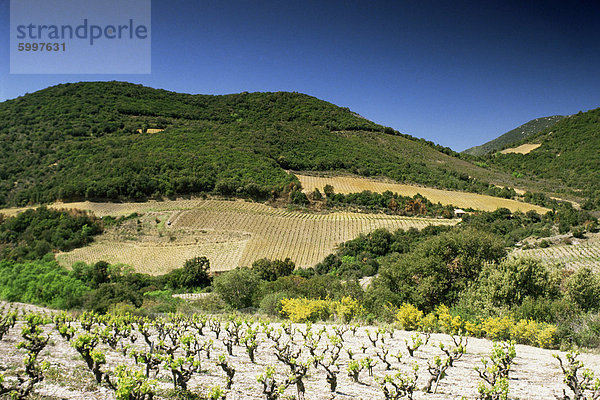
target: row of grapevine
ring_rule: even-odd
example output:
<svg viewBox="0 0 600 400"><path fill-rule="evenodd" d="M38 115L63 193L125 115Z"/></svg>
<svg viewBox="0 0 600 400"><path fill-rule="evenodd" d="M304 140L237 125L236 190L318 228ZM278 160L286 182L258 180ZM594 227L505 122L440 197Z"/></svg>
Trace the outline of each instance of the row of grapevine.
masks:
<svg viewBox="0 0 600 400"><path fill-rule="evenodd" d="M5 305L0 320L0 346L4 375L0 380L0 395L11 393L16 398L25 398L34 391L44 395L45 381L61 379L65 385L76 375L85 375L88 383L78 382L80 391L93 387L110 389L104 398L133 399L173 398L177 393L204 399L261 399L296 398L327 399L374 398L384 399L440 398L502 399L508 394L520 396L525 390L529 398L551 398L563 389L595 398L600 392L600 384L590 371L585 371L575 352L556 356L561 362L554 362L554 370L564 371L565 385L559 377L553 386L543 377L525 376L528 359L516 355L528 350L510 343L486 344L482 353L482 340L457 336L412 333L398 330L392 326L362 327L351 324L316 325L310 324L276 323L235 315L218 317L195 314L162 316L151 318L128 315L100 315L84 313L76 317L65 313L45 314L20 314ZM518 380L509 379L509 374L519 376ZM491 356L480 359L491 350Z"/></svg>
<svg viewBox="0 0 600 400"><path fill-rule="evenodd" d="M293 211L282 211L260 204L211 200L206 202L207 205L182 212L173 220L172 227L176 229L188 229L224 231L239 231L251 233L252 237L246 247L238 265L250 265L259 258L282 259L289 257L300 267L313 266L334 249L340 243L356 237L361 233L367 233L378 228L386 228L393 231L400 228L407 229L411 227L421 229L428 225L453 224L457 221L422 218L410 218L378 214L339 213L323 214L310 214ZM228 269L236 266L227 266L215 265L215 270Z"/></svg>
<svg viewBox="0 0 600 400"><path fill-rule="evenodd" d="M171 214L169 230L179 239L172 241L125 241L118 238L100 238L95 244L58 255L59 261L67 267L77 260L91 263L103 260L112 263L123 263L131 265L140 273L161 274L181 266L188 259L200 255L209 257L212 271L224 271L240 266L250 265L259 258L281 259L290 258L300 267L313 266L320 261L340 243L352 239L362 233L367 233L379 228L386 228L393 231L399 228L407 229L411 227L421 229L429 225L453 224L457 221L439 219L396 216L377 214L342 213L316 214L271 207L264 204L240 201L200 200L189 200L180 204L181 209ZM170 202L158 203L167 207Z"/></svg>
<svg viewBox="0 0 600 400"><path fill-rule="evenodd" d="M564 263L566 267L573 269L577 269L581 267L586 266L596 269L600 269L600 243L596 242L590 242L583 244L564 245L533 249L519 250L513 251L512 255L516 257L527 257L541 259L548 262L553 262Z"/></svg>

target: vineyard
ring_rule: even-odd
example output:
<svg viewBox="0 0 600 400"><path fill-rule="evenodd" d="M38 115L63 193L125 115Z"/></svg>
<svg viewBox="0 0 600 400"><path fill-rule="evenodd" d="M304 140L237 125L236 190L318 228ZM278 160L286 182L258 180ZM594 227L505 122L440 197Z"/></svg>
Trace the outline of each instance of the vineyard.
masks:
<svg viewBox="0 0 600 400"><path fill-rule="evenodd" d="M379 193L389 191L405 196L413 196L417 194L421 194L432 202L464 208L471 208L486 211L493 211L499 208L506 208L515 211L525 212L534 210L541 214L545 214L549 210L546 208L513 200L472 193L443 190L426 187L414 186L396 183L377 181L365 178L342 176L321 177L296 174L306 193L311 192L318 188L322 192L325 185L331 185L336 193L354 193L367 190Z"/></svg>
<svg viewBox="0 0 600 400"><path fill-rule="evenodd" d="M184 200L180 202L171 201L147 203L131 203L107 205L99 203L91 203L93 212L105 212L109 209L117 215L124 215L125 211L148 212L149 219L158 218L168 219L165 232L153 232L154 237L142 239L139 235L125 239L121 237L101 237L92 245L59 255L58 260L64 265L70 265L76 261L94 262L104 260L113 263L124 263L133 266L137 271L154 274L161 274L181 266L185 260L197 256L207 256L211 262L211 271L224 271L240 266L249 266L259 258L280 259L289 258L301 267L311 267L333 251L338 244L379 228L386 228L392 231L400 228L407 229L411 227L421 229L429 225L455 224L456 220L405 217L381 214L367 214L339 212L325 214L307 213L272 207L259 203L240 201L203 200ZM163 234L162 241L157 238L158 233Z"/></svg>
<svg viewBox="0 0 600 400"><path fill-rule="evenodd" d="M216 271L228 269L227 267L238 265L248 240L224 242L222 243L157 245L149 244L142 244L122 242L109 242L95 243L87 247L77 249L70 252L58 255L57 259L61 265L69 266L78 261L83 261L87 263L92 263L102 260L112 264L126 264L132 266L136 271L158 275L167 273L174 269L182 266L186 260L202 255L208 258L211 263L211 270Z"/></svg>
<svg viewBox="0 0 600 400"><path fill-rule="evenodd" d="M563 380L561 365L567 370L575 366L575 383L589 399L600 393L598 388L593 389L594 377L585 374L580 361L597 372L600 367L600 357L591 354L561 353L508 343L492 343L486 340L441 334L424 334L399 330L396 326L361 326L345 323L327 325L278 323L232 315L220 317L195 314L187 315L173 314L152 319L128 315L100 315L85 313L78 317L25 306L34 313L15 310L14 305L2 303L0 321L0 348L3 379L0 383L0 395L11 393L16 399L34 393L52 399L130 399L173 398L178 393L203 399L276 399L280 398L313 399L443 399L464 397L468 399L507 398L485 396L509 394L510 398L531 399L561 398L562 391L570 392Z"/></svg>
<svg viewBox="0 0 600 400"><path fill-rule="evenodd" d="M577 244L553 246L545 248L530 249L513 251L512 255L516 257L527 257L539 259L549 262L556 262L565 264L566 268L576 270L582 267L589 267L600 272L600 241Z"/></svg>

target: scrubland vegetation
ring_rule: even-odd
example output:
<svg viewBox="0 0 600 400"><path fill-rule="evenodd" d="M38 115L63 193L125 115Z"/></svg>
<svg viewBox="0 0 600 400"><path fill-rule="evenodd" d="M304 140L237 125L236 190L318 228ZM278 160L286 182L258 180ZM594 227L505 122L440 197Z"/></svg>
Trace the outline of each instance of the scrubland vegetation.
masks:
<svg viewBox="0 0 600 400"><path fill-rule="evenodd" d="M528 137L536 134L552 126L565 117L563 116L551 116L549 117L543 117L534 119L484 144L470 148L462 152L464 154L468 154L474 156L482 156L486 154L493 153L509 147L513 147L515 143L524 141Z"/></svg>
<svg viewBox="0 0 600 400"><path fill-rule="evenodd" d="M5 145L0 148L0 206L48 203L55 200L106 199L114 200L158 198L167 196L207 193L258 199L267 199L288 194L289 184L299 182L285 170L342 171L364 176L385 176L399 182L419 184L495 195L504 191L488 182L497 180L508 186L513 179L509 175L492 172L459 159L453 151L373 123L344 108L298 93L245 93L221 96L179 94L121 82L83 82L55 86L0 104L0 141ZM159 133L146 133L146 128L165 128Z"/></svg>

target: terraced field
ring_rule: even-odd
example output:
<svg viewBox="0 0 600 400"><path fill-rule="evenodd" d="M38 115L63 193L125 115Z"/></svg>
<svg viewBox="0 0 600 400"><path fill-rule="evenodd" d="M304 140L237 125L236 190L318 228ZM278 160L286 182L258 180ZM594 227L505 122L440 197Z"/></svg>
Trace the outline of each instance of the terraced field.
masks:
<svg viewBox="0 0 600 400"><path fill-rule="evenodd" d="M197 256L207 256L211 262L211 271L224 271L240 266L250 266L253 261L265 257L272 259L290 257L299 267L310 267L320 261L340 243L379 228L397 229L414 227L420 229L430 225L455 224L457 220L405 217L380 214L366 214L342 212L324 214L308 213L273 207L264 204L241 201L209 200L190 200L138 203L107 204L101 203L79 203L82 207L100 215L126 215L134 211L147 213L142 224L151 224L162 219L165 223L159 237L156 228L150 233L120 237L103 235L90 246L57 255L62 265L69 265L76 261L95 262L101 260L132 265L136 271L154 274L160 274L182 266L185 260Z"/></svg>
<svg viewBox="0 0 600 400"><path fill-rule="evenodd" d="M324 186L328 184L333 186L335 192L347 194L369 190L373 192L382 193L386 191L394 192L404 196L413 196L420 193L434 203L440 203L444 205L452 205L463 208L472 208L485 211L493 211L499 208L507 208L513 211L526 212L530 210L534 210L542 214L546 213L550 209L513 200L478 194L437 189L389 182L377 181L365 178L345 176L321 177L295 174L301 182L305 192L312 192L316 188L322 191Z"/></svg>

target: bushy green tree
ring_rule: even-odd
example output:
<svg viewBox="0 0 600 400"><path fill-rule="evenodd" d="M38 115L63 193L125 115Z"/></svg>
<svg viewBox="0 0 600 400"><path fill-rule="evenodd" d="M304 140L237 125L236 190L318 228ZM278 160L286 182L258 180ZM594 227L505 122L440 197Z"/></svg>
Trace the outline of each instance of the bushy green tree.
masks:
<svg viewBox="0 0 600 400"><path fill-rule="evenodd" d="M591 310L600 309L600 277L596 274L588 267L583 267L578 270L566 280L567 297L584 310Z"/></svg>
<svg viewBox="0 0 600 400"><path fill-rule="evenodd" d="M251 269L257 273L261 280L274 281L281 277L290 275L294 271L295 267L295 263L288 258L281 260L277 259L272 261L268 259L264 258L255 261L252 265Z"/></svg>
<svg viewBox="0 0 600 400"><path fill-rule="evenodd" d="M305 193L300 190L295 190L291 192L290 193L290 201L294 204L300 205L304 205L309 204L309 202L308 198Z"/></svg>
<svg viewBox="0 0 600 400"><path fill-rule="evenodd" d="M20 261L25 260L39 259L54 250L66 251L88 244L93 240L93 236L99 234L102 230L99 222L96 218L89 216L84 212L74 211L60 211L49 209L45 207L27 210L14 217L8 218L0 222L0 257L12 259Z"/></svg>
<svg viewBox="0 0 600 400"><path fill-rule="evenodd" d="M560 296L560 278L558 270L549 268L542 261L535 259L519 258L504 261L499 264L486 264L482 271L477 284L477 297L490 299L493 305L499 307L521 305L526 298L539 299L543 298L554 299Z"/></svg>
<svg viewBox="0 0 600 400"><path fill-rule="evenodd" d="M240 267L224 273L215 277L213 281L214 292L221 296L225 302L235 309L239 309L252 306L252 302L254 294L260 282L260 277L256 272L248 268Z"/></svg>
<svg viewBox="0 0 600 400"><path fill-rule="evenodd" d="M81 305L83 296L91 289L79 280L71 277L66 269L59 265L50 256L44 259L19 263L7 260L0 260L0 298L9 301L30 303L62 309L73 308Z"/></svg>
<svg viewBox="0 0 600 400"><path fill-rule="evenodd" d="M144 301L141 293L133 288L117 282L115 283L103 283L95 290L88 293L85 300L85 307L99 313L106 313L114 304L125 303L130 304L136 307L140 307Z"/></svg>
<svg viewBox="0 0 600 400"><path fill-rule="evenodd" d="M196 257L185 261L182 272L179 278L179 287L191 288L204 287L209 285L211 280L209 275L210 265L208 258L204 257Z"/></svg>
<svg viewBox="0 0 600 400"><path fill-rule="evenodd" d="M437 305L444 304L450 305L455 303L460 293L464 291L469 285L477 279L485 263L499 263L507 254L502 240L495 236L487 233L471 229L450 231L427 239L417 245L415 249L405 256L392 258L383 262L380 268L380 277L375 280L374 285L386 287L393 293L397 293L400 299L415 305L422 309L430 310Z"/></svg>

